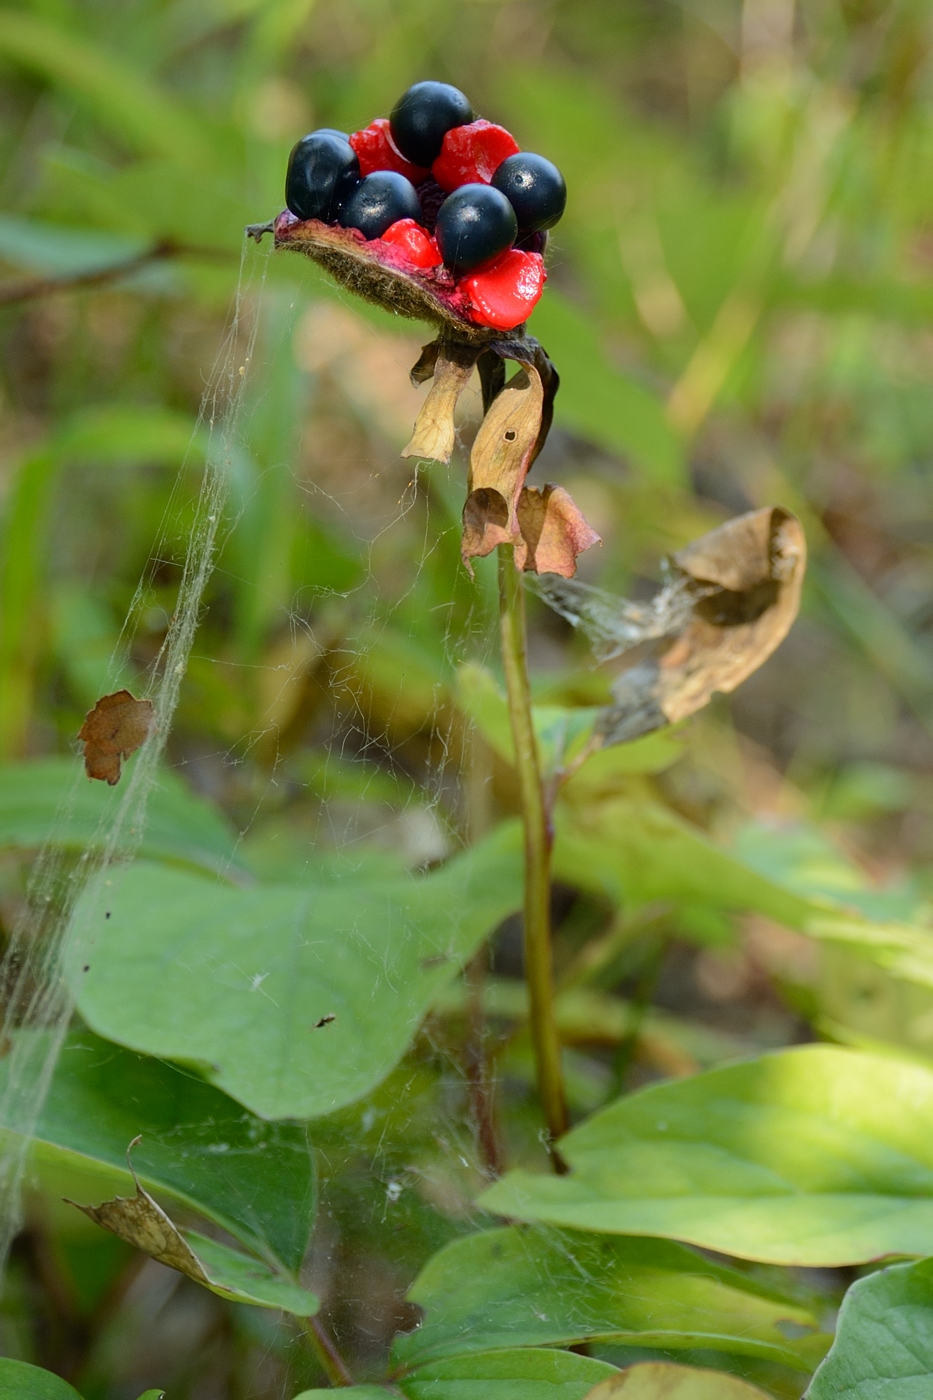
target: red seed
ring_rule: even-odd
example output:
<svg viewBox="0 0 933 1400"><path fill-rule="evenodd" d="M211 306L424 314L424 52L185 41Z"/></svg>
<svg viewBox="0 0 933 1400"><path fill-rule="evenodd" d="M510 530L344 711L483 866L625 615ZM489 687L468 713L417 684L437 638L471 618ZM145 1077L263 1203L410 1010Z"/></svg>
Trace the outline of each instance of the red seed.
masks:
<svg viewBox="0 0 933 1400"><path fill-rule="evenodd" d="M444 137L441 152L432 165L432 173L436 181L449 193L467 183L490 183L497 168L507 158L520 150L512 135L502 127L483 120L451 129Z"/></svg>
<svg viewBox="0 0 933 1400"><path fill-rule="evenodd" d="M412 265L419 268L428 268L438 266L441 262L441 257L435 240L413 219L409 218L400 220L391 225L381 237L381 241L389 244L401 250Z"/></svg>
<svg viewBox="0 0 933 1400"><path fill-rule="evenodd" d="M492 263L460 281L459 288L468 296L473 308L471 319L476 323L504 330L510 330L526 320L541 296L547 274L540 254L523 252L514 248L504 253Z"/></svg>
<svg viewBox="0 0 933 1400"><path fill-rule="evenodd" d="M391 139L389 119L379 118L372 122L369 127L350 136L349 141L359 160L360 172L363 177L375 172L389 170L405 175L414 185L422 181L431 173L425 168L417 166L407 160L395 147Z"/></svg>

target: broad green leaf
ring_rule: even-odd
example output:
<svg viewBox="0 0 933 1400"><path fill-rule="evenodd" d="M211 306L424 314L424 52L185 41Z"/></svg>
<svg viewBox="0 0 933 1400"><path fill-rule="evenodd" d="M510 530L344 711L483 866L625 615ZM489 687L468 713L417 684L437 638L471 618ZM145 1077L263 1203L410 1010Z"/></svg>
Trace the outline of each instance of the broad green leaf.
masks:
<svg viewBox="0 0 933 1400"><path fill-rule="evenodd" d="M81 1400L79 1393L63 1379L53 1373L31 1364L9 1358L0 1358L0 1400Z"/></svg>
<svg viewBox="0 0 933 1400"><path fill-rule="evenodd" d="M614 1376L617 1369L604 1363L563 1351L515 1349L474 1354L441 1360L418 1369L400 1381L400 1387L408 1400L582 1400L595 1385Z"/></svg>
<svg viewBox="0 0 933 1400"><path fill-rule="evenodd" d="M0 847L34 850L47 843L69 850L101 849L108 839L110 823L122 796L116 788L87 780L77 759L55 757L0 766ZM237 836L214 806L194 795L174 773L162 769L149 798L140 848L143 857L205 868L220 873L245 871L237 856Z"/></svg>
<svg viewBox="0 0 933 1400"><path fill-rule="evenodd" d="M625 1369L618 1376L598 1385L584 1400L769 1400L766 1392L734 1376L718 1371L688 1367L662 1362L644 1362Z"/></svg>
<svg viewBox="0 0 933 1400"><path fill-rule="evenodd" d="M368 882L361 878L338 884L233 889L195 876L139 862L113 881L113 888L90 890L76 912L70 961L80 1012L94 1031L143 1052L202 1066L208 1079L264 1117L314 1117L357 1099L385 1076L405 1051L436 994L445 987L480 942L521 900L518 831L511 825L430 875Z"/></svg>
<svg viewBox="0 0 933 1400"><path fill-rule="evenodd" d="M670 1348L703 1347L743 1355L755 1355L808 1372L825 1351L829 1338L817 1336L815 1320L805 1309L736 1270L711 1262L683 1246L650 1239L596 1238L574 1233L508 1227L457 1239L428 1262L407 1296L426 1311L421 1328L396 1340L393 1355L408 1368L434 1356L501 1347L567 1345L595 1341ZM806 1342L788 1342L789 1332L806 1338Z"/></svg>
<svg viewBox="0 0 933 1400"><path fill-rule="evenodd" d="M297 1270L306 1250L315 1212L315 1173L306 1133L301 1125L263 1123L192 1073L127 1051L83 1031L70 1033L57 1062L55 1074L35 1132L32 1153L41 1175L51 1172L60 1193L86 1198L95 1189L125 1190L132 1182L125 1156L130 1141L142 1135L133 1152L133 1167L144 1186L158 1195L166 1195L215 1222L248 1246ZM0 1059L0 1104L7 1063ZM94 1185L83 1185L90 1174Z"/></svg>
<svg viewBox="0 0 933 1400"><path fill-rule="evenodd" d="M572 1170L564 1177L537 1176L521 1169L510 1173L481 1196L480 1205L498 1214L589 1231L672 1237L741 1257L782 1264L847 1265L899 1253L933 1252L933 1073L918 1066L829 1046L805 1046L707 1072L690 1079L657 1085L619 1100L561 1139L561 1151Z"/></svg>
<svg viewBox="0 0 933 1400"><path fill-rule="evenodd" d="M933 1260L928 1259L912 1264L898 1264L857 1281L847 1292L839 1315L836 1338L829 1353L817 1371L807 1392L807 1400L926 1400L933 1394Z"/></svg>

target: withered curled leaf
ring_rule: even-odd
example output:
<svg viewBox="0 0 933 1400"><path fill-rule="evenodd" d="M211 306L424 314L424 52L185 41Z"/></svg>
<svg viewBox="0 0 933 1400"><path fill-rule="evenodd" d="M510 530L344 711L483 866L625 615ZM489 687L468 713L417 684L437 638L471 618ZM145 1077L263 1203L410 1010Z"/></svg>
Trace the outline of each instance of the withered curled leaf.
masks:
<svg viewBox="0 0 933 1400"><path fill-rule="evenodd" d="M601 541L600 537L589 526L570 495L563 487L548 483L541 488L525 487L520 494L517 510L521 539L515 550L515 564L525 571L554 574L570 579L575 573L577 555Z"/></svg>
<svg viewBox="0 0 933 1400"><path fill-rule="evenodd" d="M310 1316L317 1312L320 1303L315 1296L264 1262L190 1230L181 1231L140 1183L130 1162L130 1151L140 1141L137 1137L127 1149L127 1162L137 1191L133 1197L116 1197L94 1206L68 1201L97 1224L153 1258L185 1275L210 1291L234 1301L283 1310L302 1316Z"/></svg>
<svg viewBox="0 0 933 1400"><path fill-rule="evenodd" d="M518 511L518 501L532 460L540 426L544 394L542 382L536 370L531 366L521 369L494 399L479 428L471 454L468 494L463 513L462 556L466 564L472 557L484 557L500 544L517 544L521 539Z"/></svg>
<svg viewBox="0 0 933 1400"><path fill-rule="evenodd" d="M136 1194L126 1198L118 1196L97 1206L84 1205L69 1201L96 1223L147 1254L209 1288L211 1281L206 1270L173 1222L141 1185L133 1172Z"/></svg>
<svg viewBox="0 0 933 1400"><path fill-rule="evenodd" d="M618 676L612 687L614 701L604 712L598 731L603 744L626 742L684 718L705 706L715 692L729 693L761 666L786 636L798 612L806 559L805 539L798 518L780 507L766 507L728 521L672 556L667 565L667 583L648 604L635 604L551 575L538 581L538 593L558 612L586 632L602 657L617 656L640 646L647 652Z"/></svg>
<svg viewBox="0 0 933 1400"><path fill-rule="evenodd" d="M412 371L412 380L418 384L433 374L433 383L416 419L412 437L402 452L402 458L414 457L448 463L455 444L455 409L461 393L469 381L479 354L478 347L458 342L433 342L431 346L425 346L421 357ZM425 373L428 362L432 368Z"/></svg>
<svg viewBox="0 0 933 1400"><path fill-rule="evenodd" d="M121 775L121 760L129 757L142 745L152 732L154 717L152 702L147 699L137 699L126 689L101 697L87 715L78 735L84 746L85 770L88 778L106 781L110 785L117 784Z"/></svg>

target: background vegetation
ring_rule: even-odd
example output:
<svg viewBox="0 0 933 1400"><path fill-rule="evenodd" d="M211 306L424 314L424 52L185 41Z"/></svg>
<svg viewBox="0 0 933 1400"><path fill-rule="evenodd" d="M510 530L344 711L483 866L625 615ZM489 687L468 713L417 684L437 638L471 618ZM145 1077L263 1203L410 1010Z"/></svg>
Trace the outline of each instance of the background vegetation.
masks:
<svg viewBox="0 0 933 1400"><path fill-rule="evenodd" d="M168 748L176 773L227 814L245 870L292 880L337 852L347 873L429 866L516 806L512 770L466 725L455 679L459 662L487 659L495 580L481 565L475 587L458 564L462 463L418 475L398 455L421 399L406 376L425 334L348 302L303 262L244 245L242 227L277 212L288 149L312 126L362 127L419 76L446 78L565 171L571 202L552 242L548 291L531 324L563 375L555 427L535 478L567 484L605 543L582 561L582 577L636 598L649 592L662 556L736 512L777 501L803 518L812 555L803 613L787 642L754 678L614 782L638 820L686 822L783 887L885 917L928 923L933 837L933 490L930 479L933 219L930 7L921 0L623 0L125 0L31 0L0 12L2 186L0 315L0 750L1 920L9 926L23 895L31 839L1 803L23 806L23 760L69 753L85 710L117 679L140 691L173 609L202 462L197 414L241 277L246 287L234 346L258 320L241 445L228 464L233 508ZM617 898L610 879L565 867L555 898L559 975L596 998L561 1014L574 1112L594 1109L620 1090L742 1054L819 1037L933 1056L933 1006L928 991L808 942L728 890L729 865L702 882L707 848L686 843L668 856L681 881ZM289 1395L320 1377L279 1315L230 1306L131 1251L58 1205L55 1184L36 1194L13 1257L2 1317L2 1350L66 1373L89 1397L130 1397L155 1384L180 1397ZM360 1106L318 1121L323 1203L309 1276L357 1376L376 1366L393 1331L415 1317L403 1294L427 1256L475 1222L471 1200L480 1177L463 1070L465 994L454 989L395 1075ZM513 919L497 933L485 995L501 1092L511 1106L512 1155L534 1157L537 1123L516 989L520 942ZM533 662L541 700L599 703L611 675L544 609L533 612ZM794 1373L734 1363L780 1395L800 1395ZM831 1304L852 1273L807 1276ZM588 972L578 950L593 936L603 954ZM468 442L479 410L476 395L462 425ZM42 278L75 280L48 295Z"/></svg>

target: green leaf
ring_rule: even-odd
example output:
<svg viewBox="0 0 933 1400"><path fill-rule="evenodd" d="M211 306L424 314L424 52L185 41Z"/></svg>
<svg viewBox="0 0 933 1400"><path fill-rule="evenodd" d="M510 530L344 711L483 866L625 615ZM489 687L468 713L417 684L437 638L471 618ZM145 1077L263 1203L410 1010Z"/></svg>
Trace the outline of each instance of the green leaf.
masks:
<svg viewBox="0 0 933 1400"><path fill-rule="evenodd" d="M200 1065L214 1083L264 1117L314 1117L358 1099L384 1077L404 1053L435 996L451 980L482 939L521 902L519 834L512 824L427 876L330 884L236 889L141 862L114 879L112 890L99 886L86 893L76 912L70 970L82 1017L99 1033L143 1052Z"/></svg>
<svg viewBox="0 0 933 1400"><path fill-rule="evenodd" d="M264 1263L190 1230L180 1232L209 1277L211 1291L231 1301L284 1311L300 1317L316 1315L321 1305L313 1293L278 1275Z"/></svg>
<svg viewBox="0 0 933 1400"><path fill-rule="evenodd" d="M65 1381L53 1373L33 1365L9 1358L0 1358L0 1400L81 1400L79 1393Z"/></svg>
<svg viewBox="0 0 933 1400"><path fill-rule="evenodd" d="M564 1177L536 1176L522 1170L511 1172L482 1196L479 1204L497 1214L590 1231L672 1237L741 1257L783 1264L844 1265L900 1253L933 1252L933 1074L915 1065L828 1046L805 1046L707 1072L691 1079L657 1085L619 1100L561 1139L561 1152L573 1170Z"/></svg>
<svg viewBox="0 0 933 1400"><path fill-rule="evenodd" d="M48 842L65 850L101 849L107 840L111 818L122 798L117 789L86 779L77 759L57 757L0 766L0 847L34 850ZM145 828L139 849L144 857L199 867L220 873L245 871L236 854L237 837L215 806L192 794L183 782L170 771L162 770L148 799Z"/></svg>
<svg viewBox="0 0 933 1400"><path fill-rule="evenodd" d="M159 154L191 166L211 159L211 149L204 136L204 122L185 112L179 104L121 56L67 32L63 25L49 23L38 17L8 10L0 19L0 56L38 73L82 102L122 141L145 153Z"/></svg>
<svg viewBox="0 0 933 1400"><path fill-rule="evenodd" d="M546 345L561 374L561 389L555 404L555 421L613 453L630 454L649 477L663 483L682 484L684 477L682 448L675 432L668 423L661 399L613 366L588 317L557 291L550 289L534 312L533 332Z"/></svg>
<svg viewBox="0 0 933 1400"><path fill-rule="evenodd" d="M616 1377L599 1385L585 1400L634 1400L770 1400L766 1392L734 1376L718 1371L688 1367L662 1362L645 1362L626 1368Z"/></svg>
<svg viewBox="0 0 933 1400"><path fill-rule="evenodd" d="M146 250L146 245L142 240L123 237L110 233L55 224L5 214L0 216L0 260L14 266L40 274L71 276L94 272L137 256Z"/></svg>
<svg viewBox="0 0 933 1400"><path fill-rule="evenodd" d="M593 750L567 780L584 801L589 793L609 787L623 774L660 771L682 755L681 741L665 729L637 741ZM535 704L533 708L534 725L543 771L549 776L577 763L594 741L594 728L604 710L600 707ZM514 763L514 750L506 698L490 670L471 661L461 666L457 674L457 701L495 752L508 763Z"/></svg>
<svg viewBox="0 0 933 1400"><path fill-rule="evenodd" d="M449 1244L429 1261L410 1290L408 1297L426 1311L426 1317L419 1330L395 1340L394 1357L408 1367L434 1356L503 1347L568 1345L596 1341L669 1348L703 1347L743 1355L754 1355L809 1372L825 1351L830 1339L819 1336L812 1314L779 1293L769 1291L746 1274L710 1261L682 1246L658 1240L598 1238L577 1234L512 1227L472 1235ZM807 1339L788 1342L789 1331Z"/></svg>
<svg viewBox="0 0 933 1400"><path fill-rule="evenodd" d="M836 1338L829 1353L817 1371L807 1392L807 1400L834 1400L844 1396L848 1400L928 1400L933 1393L933 1260L928 1259L912 1264L898 1264L857 1281L847 1292L839 1315Z"/></svg>
<svg viewBox="0 0 933 1400"><path fill-rule="evenodd" d="M616 1369L607 1364L562 1351L514 1349L454 1357L438 1361L418 1369L399 1383L408 1400L582 1400L593 1386L616 1374Z"/></svg>
<svg viewBox="0 0 933 1400"><path fill-rule="evenodd" d="M297 1270L306 1251L315 1211L315 1167L303 1125L265 1123L189 1072L145 1058L82 1031L71 1033L64 1045L34 1137L32 1155L41 1175L52 1174L61 1194L86 1196L101 1186L123 1191L132 1182L125 1156L130 1141L142 1135L133 1153L133 1167L146 1189L170 1197L217 1224L248 1246ZM0 1104L5 1102L3 1091L8 1059L0 1060Z"/></svg>
<svg viewBox="0 0 933 1400"><path fill-rule="evenodd" d="M659 899L707 904L719 909L754 909L792 927L802 928L813 911L805 899L759 874L671 810L651 800L627 796L615 797L588 810L576 807L577 793L585 803L590 795L583 787L573 790L574 779L567 786L575 806L563 802L556 813L555 874L571 884L605 895L615 903L638 906Z"/></svg>
<svg viewBox="0 0 933 1400"><path fill-rule="evenodd" d="M387 1396L402 1394L409 1400L583 1400L594 1386L619 1374L615 1367L563 1351L514 1349L450 1358L425 1366L398 1380L392 1389L366 1386L348 1388L341 1393L351 1400L387 1400ZM301 1393L295 1400L314 1400L333 1395L333 1390L309 1390Z"/></svg>
<svg viewBox="0 0 933 1400"><path fill-rule="evenodd" d="M363 1385L341 1388L341 1398L347 1400L388 1400L388 1397L398 1397L400 1393L395 1387L389 1389L378 1386ZM332 1388L301 1391L295 1400L326 1400L333 1400L334 1392Z"/></svg>

